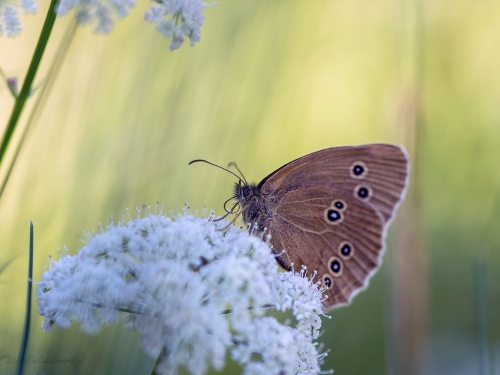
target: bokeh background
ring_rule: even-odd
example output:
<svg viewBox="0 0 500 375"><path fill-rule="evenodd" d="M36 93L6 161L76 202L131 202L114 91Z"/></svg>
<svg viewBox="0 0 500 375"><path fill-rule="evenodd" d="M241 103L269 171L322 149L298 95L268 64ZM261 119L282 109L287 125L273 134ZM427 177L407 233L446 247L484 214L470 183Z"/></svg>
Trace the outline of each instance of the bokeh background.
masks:
<svg viewBox="0 0 500 375"><path fill-rule="evenodd" d="M40 278L49 253L57 258L57 248L66 245L72 253L82 246L79 237L83 231L144 204L154 206L157 201L177 213L187 201L192 209L214 208L220 214L234 182L233 176L206 165L187 165L191 159L204 158L222 165L236 160L248 179L258 181L284 163L314 150L339 145L388 142L406 145L412 160L411 189L391 229L383 266L363 293L348 307L332 311L321 340L330 351L322 368L335 370L335 374L500 374L500 21L500 2L493 0L426 1L422 0L317 0L313 2L290 0L231 1L207 9L201 42L193 48L187 45L172 53L166 41L142 20L147 4L141 2L127 19L118 22L111 36L94 35L90 27L77 29L49 93L30 128L0 202L0 355L17 356L24 317L29 219L35 226L35 280ZM117 327L109 327L96 336L81 335L76 324L70 330L42 333L35 303L28 355L86 358L80 367L29 365L26 373L63 374L149 374L155 361L143 355L135 335ZM23 17L25 29L15 40L0 39L0 67L10 76L24 77L49 2L43 0L37 16ZM42 83L72 17L58 19L37 80ZM0 85L0 127L6 124L13 102L5 85ZM0 373L13 374L16 366L0 361ZM36 96L36 91L22 119L26 122ZM227 374L237 373L237 368L229 366ZM0 169L3 180L7 164ZM14 156L10 147L7 161Z"/></svg>

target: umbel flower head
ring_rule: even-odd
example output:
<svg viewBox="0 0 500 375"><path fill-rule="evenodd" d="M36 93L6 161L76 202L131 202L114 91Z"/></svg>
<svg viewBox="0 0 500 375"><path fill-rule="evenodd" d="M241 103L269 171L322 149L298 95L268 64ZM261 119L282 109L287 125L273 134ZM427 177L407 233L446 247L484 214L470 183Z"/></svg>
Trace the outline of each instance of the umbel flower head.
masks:
<svg viewBox="0 0 500 375"><path fill-rule="evenodd" d="M201 40L201 28L204 23L203 9L217 4L208 4L203 0L152 0L153 5L145 14L145 20L156 26L156 30L167 39L173 39L168 47L172 50L178 49L183 43L185 39L189 38L192 47ZM136 4L136 0L58 0L56 12L59 17L74 11L77 23L81 25L94 24L94 32L106 34L111 32L117 19L125 18ZM12 37L20 33L22 27L18 14L17 8L21 8L27 13L36 13L37 6L34 0L0 0L0 34Z"/></svg>
<svg viewBox="0 0 500 375"><path fill-rule="evenodd" d="M117 322L120 314L125 316L127 327L140 332L140 342L146 353L158 359L156 372L160 374L176 374L179 368L184 367L192 374L205 374L210 367L220 371L224 366L227 354L242 366L243 374L316 374L320 371L319 364L325 354L319 354L316 341L321 324L321 290L318 283L307 277L304 268L300 273L288 272L278 273L277 265L268 245L259 238L235 226L221 232L228 222L214 222L211 217L199 218L186 212L174 219L162 215L148 214L141 218L138 210L138 217L125 223L110 224L97 236L86 233L87 243L75 256L64 255L45 272L37 288L39 312L44 318L42 328L48 332L55 326L67 329L73 320L78 320L83 331L97 333L104 325ZM295 322L291 325L282 324L275 318L265 314L273 309L292 312Z"/></svg>
<svg viewBox="0 0 500 375"><path fill-rule="evenodd" d="M17 35L21 32L22 28L18 13L18 8L22 9L25 13L29 14L33 14L37 11L37 6L33 0L0 0L0 35L4 34L8 37L13 37Z"/></svg>
<svg viewBox="0 0 500 375"><path fill-rule="evenodd" d="M203 9L214 4L207 5L203 0L155 0L159 4L152 7L145 13L145 20L155 25L158 32L168 39L172 38L169 48L172 50L178 49L182 44L186 38L190 38L191 47L201 40L201 27L204 23L204 18Z"/></svg>

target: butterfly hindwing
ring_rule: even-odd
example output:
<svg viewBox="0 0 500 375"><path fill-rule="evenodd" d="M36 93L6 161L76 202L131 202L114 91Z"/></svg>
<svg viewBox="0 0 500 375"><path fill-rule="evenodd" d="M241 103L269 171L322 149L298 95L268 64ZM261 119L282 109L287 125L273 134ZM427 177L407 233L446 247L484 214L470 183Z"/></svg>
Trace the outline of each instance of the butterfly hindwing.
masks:
<svg viewBox="0 0 500 375"><path fill-rule="evenodd" d="M273 250L277 254L279 263L287 269L299 270L304 264L310 272L317 271L317 275L328 288L326 292L328 298L324 303L326 308L348 303L355 294L366 286L372 273L380 265L383 248L383 221L380 215L370 206L352 199L346 194L336 189L314 188L303 188L287 191L272 209L276 209L274 218L268 224Z"/></svg>

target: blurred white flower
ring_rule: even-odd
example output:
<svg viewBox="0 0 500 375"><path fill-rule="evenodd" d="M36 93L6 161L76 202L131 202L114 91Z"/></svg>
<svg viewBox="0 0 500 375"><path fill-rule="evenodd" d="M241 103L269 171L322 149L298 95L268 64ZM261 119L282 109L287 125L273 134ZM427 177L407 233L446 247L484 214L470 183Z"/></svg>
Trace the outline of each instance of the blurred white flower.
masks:
<svg viewBox="0 0 500 375"><path fill-rule="evenodd" d="M214 4L207 4L202 0L155 0L158 4L151 7L145 14L145 20L156 25L156 30L166 38L172 38L169 48L172 50L178 49L183 43L185 38L189 38L192 47L201 40L201 27L204 23L204 18L203 9Z"/></svg>
<svg viewBox="0 0 500 375"><path fill-rule="evenodd" d="M160 374L176 374L179 367L183 366L192 374L205 374L210 367L219 370L225 366L226 352L241 365L244 374L317 374L320 370L319 363L325 354L318 354L316 340L321 323L321 291L318 284L306 277L304 268L300 273L278 273L277 264L268 245L259 238L233 226L223 232L217 228L226 226L227 222L215 222L208 218L199 218L186 213L174 219L159 215L148 214L142 218L138 217L126 223L110 224L98 235L85 234L88 242L77 255L62 257L43 274L37 288L39 313L44 316L43 329L48 332L55 326L66 328L77 319L85 332L96 333L106 324L117 322L120 312L125 312L128 328L139 331L141 344L148 355L159 357L156 371ZM272 306L281 311L291 311L297 323L291 326L281 324L276 318L264 316Z"/></svg>
<svg viewBox="0 0 500 375"><path fill-rule="evenodd" d="M130 10L135 4L135 0L60 0L57 6L56 11L58 16L63 16L74 9L76 12L76 19L78 24L82 25L96 22L94 30L99 33L110 33L114 25L114 18L123 18L127 16Z"/></svg>
<svg viewBox="0 0 500 375"><path fill-rule="evenodd" d="M203 9L216 4L208 4L203 0L152 0L154 4L145 14L145 20L157 26L156 30L171 41L169 48L173 50L180 48L186 38L189 38L192 47L201 40L201 27L204 23ZM94 24L94 30L98 33L110 33L117 18L124 18L129 14L130 10L136 4L135 0L59 0L56 7L57 16L63 16L74 10L77 23L81 25ZM17 9L21 8L25 13L36 13L37 6L34 0L0 0L0 35L4 34L10 37L19 34L22 28Z"/></svg>
<svg viewBox="0 0 500 375"><path fill-rule="evenodd" d="M0 35L4 34L8 37L13 37L17 35L21 32L22 28L17 9L18 8L22 9L26 13L30 14L34 14L37 10L37 6L35 2L31 0L22 0L18 1L12 0L0 0Z"/></svg>

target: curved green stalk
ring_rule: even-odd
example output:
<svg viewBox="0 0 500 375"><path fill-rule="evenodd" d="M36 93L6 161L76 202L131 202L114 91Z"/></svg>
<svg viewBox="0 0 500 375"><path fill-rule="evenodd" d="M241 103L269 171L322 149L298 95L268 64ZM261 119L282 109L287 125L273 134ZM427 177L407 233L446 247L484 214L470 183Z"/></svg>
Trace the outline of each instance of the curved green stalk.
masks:
<svg viewBox="0 0 500 375"><path fill-rule="evenodd" d="M0 166L4 156L25 104L30 94L34 79L47 44L56 18L55 9L58 0L51 0L48 12L35 50L21 90L17 98L0 145Z"/></svg>

